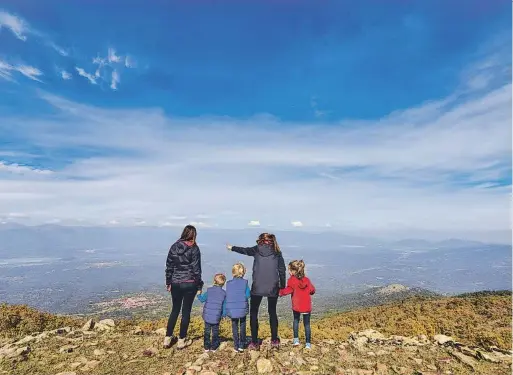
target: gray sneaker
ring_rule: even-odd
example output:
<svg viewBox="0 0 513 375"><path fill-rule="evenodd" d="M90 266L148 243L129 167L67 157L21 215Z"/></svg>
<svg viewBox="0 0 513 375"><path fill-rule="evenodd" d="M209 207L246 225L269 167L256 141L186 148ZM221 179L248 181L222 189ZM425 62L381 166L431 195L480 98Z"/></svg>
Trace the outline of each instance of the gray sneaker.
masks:
<svg viewBox="0 0 513 375"><path fill-rule="evenodd" d="M174 337L166 336L164 340L163 347L167 349L171 347L173 343L174 339Z"/></svg>
<svg viewBox="0 0 513 375"><path fill-rule="evenodd" d="M178 338L177 349L183 349L191 345L193 340L185 338L180 338L179 340Z"/></svg>

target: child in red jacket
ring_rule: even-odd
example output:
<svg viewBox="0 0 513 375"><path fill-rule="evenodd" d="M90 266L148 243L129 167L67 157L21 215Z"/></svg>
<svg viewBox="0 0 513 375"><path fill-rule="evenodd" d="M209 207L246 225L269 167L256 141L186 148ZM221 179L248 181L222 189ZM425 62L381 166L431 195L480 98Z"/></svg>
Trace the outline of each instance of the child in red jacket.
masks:
<svg viewBox="0 0 513 375"><path fill-rule="evenodd" d="M280 296L292 294L292 306L294 319L293 326L293 335L294 333L293 345L296 346L300 345L298 332L301 314L303 316L303 320L305 331L306 344L305 349L311 349L311 339L310 318L312 307L311 297L315 292L315 287L305 275L305 264L303 260L296 260L291 262L290 262L288 267L290 276L286 288L280 290Z"/></svg>

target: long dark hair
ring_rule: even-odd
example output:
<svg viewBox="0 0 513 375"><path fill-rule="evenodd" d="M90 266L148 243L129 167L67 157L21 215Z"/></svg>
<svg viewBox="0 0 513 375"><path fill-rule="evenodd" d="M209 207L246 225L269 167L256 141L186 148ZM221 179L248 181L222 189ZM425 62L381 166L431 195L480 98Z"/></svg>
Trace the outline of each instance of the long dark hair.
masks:
<svg viewBox="0 0 513 375"><path fill-rule="evenodd" d="M194 245L196 242L197 231L195 227L191 225L187 225L183 230L180 239L181 241L192 242Z"/></svg>
<svg viewBox="0 0 513 375"><path fill-rule="evenodd" d="M274 234L266 233L261 233L256 241L258 245L268 245L272 247L276 252L280 252L280 248L277 242L276 237Z"/></svg>

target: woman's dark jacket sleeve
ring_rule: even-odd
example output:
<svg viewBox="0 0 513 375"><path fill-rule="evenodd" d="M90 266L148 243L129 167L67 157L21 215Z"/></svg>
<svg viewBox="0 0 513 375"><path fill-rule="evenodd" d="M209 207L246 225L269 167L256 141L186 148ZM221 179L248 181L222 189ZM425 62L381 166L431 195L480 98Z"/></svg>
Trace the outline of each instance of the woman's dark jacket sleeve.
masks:
<svg viewBox="0 0 513 375"><path fill-rule="evenodd" d="M171 249L170 249L167 256L165 273L166 279L166 285L171 285L172 283L172 278L174 269L173 266L173 260L171 254Z"/></svg>
<svg viewBox="0 0 513 375"><path fill-rule="evenodd" d="M192 273L194 280L195 280L199 291L203 288L204 283L202 280L201 258L201 255L200 250L198 246L194 246L192 250L192 260L191 264L192 268Z"/></svg>
<svg viewBox="0 0 513 375"><path fill-rule="evenodd" d="M255 255L258 249L258 246L250 247L244 248L246 247L241 247L233 246L231 250L234 252L239 253L244 255L253 256Z"/></svg>
<svg viewBox="0 0 513 375"><path fill-rule="evenodd" d="M279 253L278 262L279 284L279 288L281 289L285 288L286 284L286 268L283 256L281 252Z"/></svg>

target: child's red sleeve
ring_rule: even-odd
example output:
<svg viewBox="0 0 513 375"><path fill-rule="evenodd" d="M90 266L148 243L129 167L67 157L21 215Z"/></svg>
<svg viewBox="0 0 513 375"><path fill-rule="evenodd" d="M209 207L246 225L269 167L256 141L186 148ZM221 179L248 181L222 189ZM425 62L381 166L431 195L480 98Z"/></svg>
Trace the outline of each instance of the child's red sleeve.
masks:
<svg viewBox="0 0 513 375"><path fill-rule="evenodd" d="M310 295L314 295L316 291L315 287L311 281L310 282Z"/></svg>

